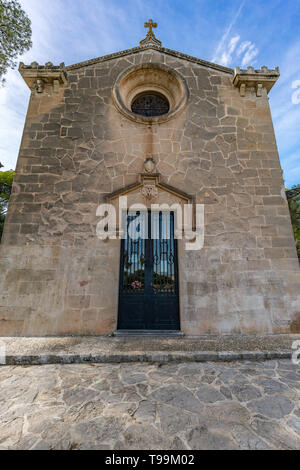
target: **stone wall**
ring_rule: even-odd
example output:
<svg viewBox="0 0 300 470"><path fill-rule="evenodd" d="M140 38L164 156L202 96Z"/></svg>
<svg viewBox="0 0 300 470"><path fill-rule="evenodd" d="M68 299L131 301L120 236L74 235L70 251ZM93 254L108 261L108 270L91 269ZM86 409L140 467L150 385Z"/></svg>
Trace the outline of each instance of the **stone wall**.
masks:
<svg viewBox="0 0 300 470"><path fill-rule="evenodd" d="M142 50L133 54L76 68L67 68L67 83L55 91L47 85L43 93L32 92L0 254L0 335L106 334L115 331L117 318L120 240L103 242L96 237L96 209L108 194L136 182L147 156L154 156L162 181L193 196L196 202L205 204L205 248L198 252L186 252L181 243L179 265L181 328L187 334L224 333L273 333L300 332L300 288L299 269L266 90L257 98L255 90L247 89L244 98L232 84L232 74L158 51ZM130 121L117 110L112 100L112 88L119 74L129 66L151 62L163 63L174 69L185 78L189 91L189 100L186 109L167 122L148 126Z"/></svg>

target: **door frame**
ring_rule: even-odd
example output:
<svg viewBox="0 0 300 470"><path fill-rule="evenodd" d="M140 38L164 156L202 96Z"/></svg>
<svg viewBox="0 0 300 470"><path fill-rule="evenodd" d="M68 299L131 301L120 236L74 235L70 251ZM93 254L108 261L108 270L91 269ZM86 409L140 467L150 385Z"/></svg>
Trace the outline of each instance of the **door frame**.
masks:
<svg viewBox="0 0 300 470"><path fill-rule="evenodd" d="M181 320L180 289L180 284L179 261L179 245L178 240L175 236L175 224L174 226L174 243L175 257L174 264L175 286L177 309L178 315L177 322L178 328L166 331L174 332L181 331ZM165 330L151 330L147 329L141 330L129 330L125 328L120 328L120 319L121 311L120 313L121 293L121 283L123 279L124 269L124 258L125 240L121 238L119 249L120 258L119 263L119 272L118 295L118 300L117 323L117 331L138 331L142 332L153 331L158 333ZM150 224L148 222L148 237L152 241L151 234L151 221ZM151 220L151 209L146 210ZM163 210L158 212L164 212Z"/></svg>

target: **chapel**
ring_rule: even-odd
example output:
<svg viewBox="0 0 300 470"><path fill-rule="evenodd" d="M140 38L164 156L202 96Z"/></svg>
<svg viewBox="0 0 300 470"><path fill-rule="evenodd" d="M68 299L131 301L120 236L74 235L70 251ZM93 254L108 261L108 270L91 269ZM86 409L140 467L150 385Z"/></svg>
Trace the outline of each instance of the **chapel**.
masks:
<svg viewBox="0 0 300 470"><path fill-rule="evenodd" d="M268 95L280 76L279 69L229 68L165 48L154 33L155 23L150 19L145 25L148 31L137 47L72 65L45 63L20 64L19 71L31 92L9 208L0 249L0 336L127 335L200 335L300 333L300 272L268 99ZM107 223L101 233L101 222L106 218L114 223ZM188 229L181 220L190 221Z"/></svg>

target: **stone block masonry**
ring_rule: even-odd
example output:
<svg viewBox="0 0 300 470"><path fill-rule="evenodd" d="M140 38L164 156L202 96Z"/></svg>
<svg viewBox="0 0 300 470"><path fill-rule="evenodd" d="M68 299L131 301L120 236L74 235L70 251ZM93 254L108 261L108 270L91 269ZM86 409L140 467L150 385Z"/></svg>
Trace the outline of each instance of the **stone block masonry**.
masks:
<svg viewBox="0 0 300 470"><path fill-rule="evenodd" d="M267 334L300 332L300 274L267 95L267 86L258 89L250 82L244 83L243 73L236 87L233 83L233 71L156 46L138 48L97 60L66 67L40 69L36 66L20 69L32 90L19 156L13 190L0 251L0 336L97 335L112 333L117 327L120 240L100 241L96 236L96 210L109 194L137 182L147 156L153 157L162 182L190 195L196 203L205 204L205 246L200 252L186 252L179 241L180 318L182 331L187 334ZM128 119L114 106L112 89L119 75L130 67L150 63L163 64L182 76L187 85L189 96L186 107L170 120L148 126ZM32 76L43 81L37 86Z"/></svg>

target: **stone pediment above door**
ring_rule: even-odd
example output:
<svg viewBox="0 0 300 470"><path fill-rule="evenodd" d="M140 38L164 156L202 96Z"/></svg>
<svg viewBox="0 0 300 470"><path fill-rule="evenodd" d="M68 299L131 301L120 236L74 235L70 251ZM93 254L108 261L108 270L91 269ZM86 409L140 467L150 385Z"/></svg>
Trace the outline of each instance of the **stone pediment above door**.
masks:
<svg viewBox="0 0 300 470"><path fill-rule="evenodd" d="M166 204L170 206L174 204L178 204L182 206L186 204L192 204L193 200L191 196L177 189L162 182L158 173L144 173L140 174L137 182L112 193L106 196L107 203L113 204L118 212L119 206L119 198L126 196L127 198L128 207L137 204L142 204L150 209L153 204L157 204L161 205Z"/></svg>
<svg viewBox="0 0 300 470"><path fill-rule="evenodd" d="M117 231L119 230L120 224L120 215L126 210L141 211L145 210L164 211L172 211L177 212L180 206L183 215L185 204L193 205L193 214L194 210L193 198L189 195L180 190L162 182L160 174L155 172L155 161L151 158L147 158L144 164L145 171L137 176L137 182L112 193L106 196L106 202L114 206L116 213Z"/></svg>

